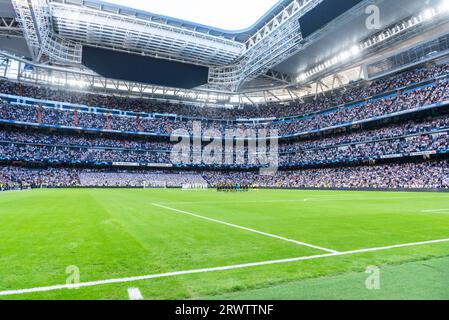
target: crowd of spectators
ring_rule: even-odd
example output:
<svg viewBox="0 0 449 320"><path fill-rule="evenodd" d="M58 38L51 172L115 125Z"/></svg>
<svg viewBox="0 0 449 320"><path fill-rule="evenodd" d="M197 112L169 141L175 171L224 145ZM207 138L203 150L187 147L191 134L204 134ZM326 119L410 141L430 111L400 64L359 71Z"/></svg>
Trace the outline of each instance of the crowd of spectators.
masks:
<svg viewBox="0 0 449 320"><path fill-rule="evenodd" d="M303 140L296 142L280 144L280 151L283 153L293 153L305 150L334 147L340 145L344 145L356 143L364 143L386 139L395 138L422 133L429 133L449 129L449 117L445 117L435 118L419 121L414 120L403 123L390 125L386 127L349 133L343 133L336 135L328 136L321 138L315 138Z"/></svg>
<svg viewBox="0 0 449 320"><path fill-rule="evenodd" d="M0 142L23 143L51 146L64 147L104 148L105 149L121 149L129 151L166 152L170 152L173 145L168 142L163 142L135 137L130 138L120 137L111 137L101 136L94 134L65 134L61 132L48 132L33 130L27 130L10 128L8 129L4 128L0 130Z"/></svg>
<svg viewBox="0 0 449 320"><path fill-rule="evenodd" d="M72 169L51 168L41 169L36 169L19 167L9 166L0 167L0 191L22 189L46 187L72 187L80 185L79 176L77 171Z"/></svg>
<svg viewBox="0 0 449 320"><path fill-rule="evenodd" d="M441 118L424 120L420 122L412 121L383 128L323 138L313 138L293 142L286 140L280 141L279 150L279 166L306 166L322 164L344 163L383 158L391 158L419 153L449 153L449 117ZM105 163L118 162L148 164L192 164L193 148L190 144L190 153L187 157L187 163L174 161L171 152L176 143L156 141L152 138L98 137L92 134L68 134L32 130L10 129L2 129L0 133L0 158L4 160L19 160L45 162L72 163ZM255 156L250 158L250 151L254 155L258 150L250 150L247 145L243 150L234 150L233 158L235 163L225 163L228 150L222 145L222 156L217 166L223 164L237 166L260 165ZM244 163L235 161L237 156L243 156ZM204 150L208 143L204 142L202 146Z"/></svg>
<svg viewBox="0 0 449 320"><path fill-rule="evenodd" d="M44 187L149 187L153 186L162 187L180 187L186 184L194 185L207 183L211 187L240 184L264 187L289 188L337 188L360 189L366 188L375 189L436 189L447 190L449 186L449 162L445 161L431 162L333 168L292 171L281 171L273 176L267 176L261 175L256 172L222 172L218 171L200 172L154 171L114 171L67 169L32 169L21 167L0 167L0 185L3 190Z"/></svg>
<svg viewBox="0 0 449 320"><path fill-rule="evenodd" d="M298 151L294 153L279 154L279 163L280 167L289 166L306 166L339 163L345 163L391 157L392 158L414 155L419 153L438 154L449 153L449 135L446 132L432 135L426 134L404 138L384 140L373 142ZM97 164L126 163L130 165L136 163L143 166L149 164L198 165L202 163L192 162L190 153L186 164L180 160L173 163L170 152L149 151L79 147L57 146L12 142L1 142L0 147L0 159L6 161L18 161L73 164L80 163ZM253 165L260 165L258 157L250 157L247 149L244 155L244 163L238 162L234 159L234 163L223 163L224 153L216 165L219 169L223 164L235 167L244 168Z"/></svg>
<svg viewBox="0 0 449 320"><path fill-rule="evenodd" d="M419 83L423 81L440 77L449 73L449 64L445 64L437 65L427 68L419 68L401 73L396 75L382 78L373 82L365 93L364 98L374 96L380 93L397 89L405 87Z"/></svg>
<svg viewBox="0 0 449 320"><path fill-rule="evenodd" d="M40 145L75 147L102 148L109 148L144 151L170 152L174 144L167 141L160 141L149 138L136 137L104 136L88 133L84 134L80 133L45 132L33 130L15 129L6 129L0 130L0 142L9 142L28 143ZM432 133L449 129L449 117L443 115L442 117L408 121L404 123L390 125L385 127L349 133L342 133L321 138L313 137L296 141L281 140L279 148L281 153L295 153L306 150L317 149L321 149L357 143L366 143L381 140L401 137L410 135Z"/></svg>
<svg viewBox="0 0 449 320"><path fill-rule="evenodd" d="M396 96L374 100L348 107L342 107L328 113L319 113L312 116L279 123L260 124L252 125L247 124L210 121L203 123L203 131L213 129L224 135L228 129L267 129L277 130L281 136L293 135L310 131L317 130L364 120L430 105L437 102L449 101L449 81L444 79L427 86L404 92ZM86 112L66 111L43 107L11 105L7 103L0 103L0 115L1 119L43 124L82 128L119 131L124 132L143 132L160 135L170 135L180 129L190 133L193 133L193 121L175 121L167 118L159 119L142 118L130 116L109 115Z"/></svg>
<svg viewBox="0 0 449 320"><path fill-rule="evenodd" d="M207 185L207 183L204 179L201 174L197 173L189 172L176 173L158 172L104 172L90 170L92 171L81 172L79 173L80 185L87 187L169 187L181 187L185 185Z"/></svg>
<svg viewBox="0 0 449 320"><path fill-rule="evenodd" d="M6 161L24 161L33 162L78 164L79 163L120 163L124 162L128 163L151 164L166 164L170 163L170 154L161 152L129 151L80 148L58 147L46 146L27 144L0 144L0 159Z"/></svg>
<svg viewBox="0 0 449 320"><path fill-rule="evenodd" d="M234 120L242 118L283 117L296 116L331 108L342 104L365 99L382 93L418 83L444 75L449 74L449 64L434 65L428 68L422 67L378 80L368 84L362 81L349 85L341 90L318 97L305 102L297 101L281 106L277 103L272 103L257 106L249 105L231 108L220 108L163 102L110 95L102 95L79 93L28 85L0 80L0 93L9 94L48 100L59 101L96 107L152 113L174 114L187 117Z"/></svg>
<svg viewBox="0 0 449 320"><path fill-rule="evenodd" d="M274 129L282 136L294 135L411 110L449 100L449 82L447 76L413 88L402 89L390 95L376 98L371 97L436 78L449 75L449 64L411 70L370 83L360 82L347 87L343 92L335 92L308 102L293 102L288 105L273 104L226 109L154 102L149 100L76 93L14 83L0 80L0 93L60 101L114 109L174 114L205 119L201 122L203 133L213 128L219 137L230 129ZM35 105L13 105L0 100L0 119L72 128L77 130L59 131L45 131L4 128L0 130L0 160L69 164L101 164L114 162L121 167L123 163L154 164L171 164L170 152L174 144L162 139L180 129L192 134L194 126L194 119L173 120L168 117L154 118L58 109ZM0 167L0 187L4 190L23 188L92 186L107 187L121 187L203 185L207 182L210 186L239 184L269 187L326 188L402 188L449 189L449 161L428 162L421 163L394 164L285 171L279 171L273 176L264 176L255 171L226 172L220 171L182 172L175 169L168 171L134 171L90 169L34 169L10 166ZM449 116L418 121L410 121L381 128L322 137L281 140L279 147L280 167L343 164L383 158L394 159L404 154L449 153ZM245 124L221 119L286 117L297 116L286 121L272 121L262 124ZM83 132L78 128L117 131L116 135L94 134ZM144 137L133 134L123 135L124 132L131 133L143 132L151 135ZM243 152L247 162L249 150L247 146ZM239 164L235 167L242 169L249 167Z"/></svg>
<svg viewBox="0 0 449 320"><path fill-rule="evenodd" d="M369 160L391 157L398 157L420 153L449 153L449 136L446 131L444 134L429 135L427 134L405 138L384 140L375 142L355 144L344 146L337 146L320 149L305 150L290 154L280 156L280 165L291 165L295 166L300 165L304 166L309 165L340 163L344 163L356 161Z"/></svg>
<svg viewBox="0 0 449 320"><path fill-rule="evenodd" d="M363 188L386 189L449 189L449 161L440 161L438 162L433 162L369 166L347 167L319 169L293 171L281 171L273 176L266 176L260 175L254 172L230 172L226 173L208 172L202 174L211 186L240 183L241 184L251 184L263 187L294 188L347 188L352 189Z"/></svg>
<svg viewBox="0 0 449 320"><path fill-rule="evenodd" d="M328 113L321 113L310 117L271 126L273 128L278 129L282 135L288 135L322 129L387 115L403 111L410 110L440 102L449 101L449 83L446 79L437 81L431 85L397 95L397 96L370 101L349 107L343 107Z"/></svg>
<svg viewBox="0 0 449 320"><path fill-rule="evenodd" d="M415 85L424 81L437 78L449 74L449 64L442 64L433 66L429 68L420 68L377 80L368 85L364 83L358 83L355 85L343 88L343 92L339 91L331 93L327 93L323 96L318 97L309 102L293 102L279 109L278 103L273 103L267 106L268 110L266 113L272 116L281 117L303 115L317 112L348 103L365 100L383 93L392 91L409 86Z"/></svg>

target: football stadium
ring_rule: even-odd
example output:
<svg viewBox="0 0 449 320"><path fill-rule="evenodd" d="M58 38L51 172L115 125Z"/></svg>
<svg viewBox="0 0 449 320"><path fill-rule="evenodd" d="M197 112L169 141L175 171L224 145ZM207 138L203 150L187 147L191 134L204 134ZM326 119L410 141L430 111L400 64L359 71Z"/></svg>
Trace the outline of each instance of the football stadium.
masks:
<svg viewBox="0 0 449 320"><path fill-rule="evenodd" d="M227 0L154 0L150 1L90 0L0 0L0 300L214 300L449 300L449 0ZM182 309L179 313L202 312Z"/></svg>

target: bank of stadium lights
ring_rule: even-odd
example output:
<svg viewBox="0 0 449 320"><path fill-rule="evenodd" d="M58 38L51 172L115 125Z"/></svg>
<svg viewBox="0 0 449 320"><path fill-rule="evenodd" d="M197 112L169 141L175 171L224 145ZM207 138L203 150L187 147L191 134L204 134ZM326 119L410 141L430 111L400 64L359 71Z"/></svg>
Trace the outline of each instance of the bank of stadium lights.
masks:
<svg viewBox="0 0 449 320"><path fill-rule="evenodd" d="M304 81L311 76L320 72L330 67L345 61L353 57L359 56L358 55L362 52L362 48L359 45L355 45L349 49L344 51L330 59L308 71L308 72L302 74L298 77L298 81Z"/></svg>
<svg viewBox="0 0 449 320"><path fill-rule="evenodd" d="M73 87L84 88L88 86L89 84L88 82L81 80L72 79L68 79L57 77L51 77L47 80L53 84L61 86L68 86Z"/></svg>
<svg viewBox="0 0 449 320"><path fill-rule="evenodd" d="M427 21L431 21L433 19L441 16L444 14L449 14L449 0L443 0L438 6L426 9L418 15L413 17L385 30L378 34L361 43L356 45L319 65L299 75L297 79L298 82L303 82L314 75L335 65L345 61L360 54L364 51L385 41L396 35Z"/></svg>
<svg viewBox="0 0 449 320"><path fill-rule="evenodd" d="M89 85L88 82L81 80L68 80L68 85L76 87L83 88L87 87Z"/></svg>

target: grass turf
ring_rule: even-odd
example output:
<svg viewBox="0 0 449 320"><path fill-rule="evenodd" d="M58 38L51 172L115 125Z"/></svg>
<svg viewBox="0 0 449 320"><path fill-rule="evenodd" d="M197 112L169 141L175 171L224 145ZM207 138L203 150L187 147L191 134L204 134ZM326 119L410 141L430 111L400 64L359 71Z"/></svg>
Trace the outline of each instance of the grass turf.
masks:
<svg viewBox="0 0 449 320"><path fill-rule="evenodd" d="M390 300L411 299L415 300L436 299L449 300L449 257L444 257L396 265L386 265L380 269L379 289L367 290L365 283L368 276L366 272L352 272L339 275L306 280L265 288L237 292L218 296L207 297L203 299L221 300L311 300L324 298L334 300L373 300L377 299Z"/></svg>
<svg viewBox="0 0 449 320"><path fill-rule="evenodd" d="M92 190L40 190L4 193L0 195L0 291L64 284L68 276L65 269L69 266L78 266L82 282L146 275L324 254L326 252L205 220L155 206L154 203L257 230L339 251L346 251L449 238L449 194L441 193L332 192L324 191L280 191L268 190L237 194L218 193L213 191L192 192L176 190ZM384 288L375 294L349 294L351 286L340 285L338 279L358 279L362 286L367 275L362 273L367 266L375 265L386 271L390 268L407 268L408 262L437 261L435 257L449 257L449 243L435 244L272 265L138 281L131 283L108 284L77 289L42 292L0 297L4 299L128 299L127 288L138 287L145 299L193 299L219 296L231 298L240 291L245 298L283 298L313 299L342 298L417 298L411 290L398 290L407 287L400 278L392 277L384 279L400 292L393 295ZM411 275L419 283L427 283L427 294L418 298L446 298L437 284L437 278L410 266ZM301 293L289 296L276 289L292 285ZM308 280L333 290L314 289Z"/></svg>

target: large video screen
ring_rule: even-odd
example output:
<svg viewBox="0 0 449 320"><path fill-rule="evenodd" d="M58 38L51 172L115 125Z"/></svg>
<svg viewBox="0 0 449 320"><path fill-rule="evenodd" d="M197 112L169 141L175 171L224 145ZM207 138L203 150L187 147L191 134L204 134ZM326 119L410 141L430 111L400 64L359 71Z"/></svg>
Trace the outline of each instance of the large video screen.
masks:
<svg viewBox="0 0 449 320"><path fill-rule="evenodd" d="M101 75L107 78L171 87L189 89L208 83L208 67L176 62L144 56L85 46L83 48L82 64Z"/></svg>
<svg viewBox="0 0 449 320"><path fill-rule="evenodd" d="M330 22L350 9L364 0L325 0L318 5L302 17L299 20L300 25L303 38L306 38L314 33L326 25Z"/></svg>

